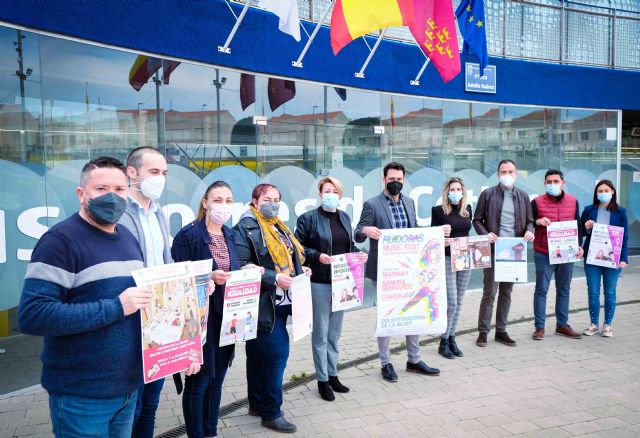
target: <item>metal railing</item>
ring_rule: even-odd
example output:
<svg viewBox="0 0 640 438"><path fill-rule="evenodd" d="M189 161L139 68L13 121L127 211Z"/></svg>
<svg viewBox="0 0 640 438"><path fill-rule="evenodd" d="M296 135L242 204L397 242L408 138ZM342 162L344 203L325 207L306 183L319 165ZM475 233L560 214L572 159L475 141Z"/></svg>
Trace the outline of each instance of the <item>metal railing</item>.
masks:
<svg viewBox="0 0 640 438"><path fill-rule="evenodd" d="M491 56L535 60L560 63L597 66L621 69L640 69L640 0L585 0L581 2L566 0L485 0L488 50ZM300 18L317 22L333 1L329 0L298 0ZM398 27L388 29L384 38L414 42L408 28ZM454 10L461 0L453 0ZM462 39L458 32L459 43L462 48Z"/></svg>

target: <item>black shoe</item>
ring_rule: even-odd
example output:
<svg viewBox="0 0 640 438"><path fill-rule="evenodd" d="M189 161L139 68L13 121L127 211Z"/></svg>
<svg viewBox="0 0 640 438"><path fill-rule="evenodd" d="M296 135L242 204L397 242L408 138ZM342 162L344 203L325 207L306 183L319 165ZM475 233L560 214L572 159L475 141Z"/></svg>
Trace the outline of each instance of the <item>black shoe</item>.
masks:
<svg viewBox="0 0 640 438"><path fill-rule="evenodd" d="M257 417L261 417L261 413L257 410L253 408L250 406L248 410L248 415Z"/></svg>
<svg viewBox="0 0 640 438"><path fill-rule="evenodd" d="M455 340L455 336L449 336L448 341L449 339L449 348L452 353L457 357L463 357L463 352L459 349Z"/></svg>
<svg viewBox="0 0 640 438"><path fill-rule="evenodd" d="M406 372L413 372L426 375L436 376L440 374L440 370L436 368L429 367L425 362L421 361L415 364L407 362Z"/></svg>
<svg viewBox="0 0 640 438"><path fill-rule="evenodd" d="M495 337L495 341L499 342L503 344L511 347L515 347L517 345L516 341L509 337L509 335L505 332L496 332Z"/></svg>
<svg viewBox="0 0 640 438"><path fill-rule="evenodd" d="M333 392L329 382L327 380L326 382L318 381L318 388L322 399L328 401L333 401L335 400L335 396Z"/></svg>
<svg viewBox="0 0 640 438"><path fill-rule="evenodd" d="M294 433L298 430L296 426L285 419L284 416L282 416L270 421L266 421L262 420L261 425L266 428L268 428L277 432L286 433Z"/></svg>
<svg viewBox="0 0 640 438"><path fill-rule="evenodd" d="M390 382L397 382L398 378L398 377L391 363L388 363L382 367L381 371L383 379Z"/></svg>
<svg viewBox="0 0 640 438"><path fill-rule="evenodd" d="M440 338L440 344L438 349L438 353L444 357L448 359L454 359L455 357L451 350L450 349L449 342L448 338Z"/></svg>
<svg viewBox="0 0 640 438"><path fill-rule="evenodd" d="M333 391L340 393L347 393L349 392L349 388L342 384L339 380L337 376L329 376L329 383Z"/></svg>

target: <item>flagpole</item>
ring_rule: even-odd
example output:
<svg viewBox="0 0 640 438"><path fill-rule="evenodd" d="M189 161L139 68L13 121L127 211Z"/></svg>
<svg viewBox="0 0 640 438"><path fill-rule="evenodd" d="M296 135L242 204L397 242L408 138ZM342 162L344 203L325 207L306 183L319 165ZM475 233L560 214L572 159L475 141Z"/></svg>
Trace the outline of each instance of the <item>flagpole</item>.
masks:
<svg viewBox="0 0 640 438"><path fill-rule="evenodd" d="M228 36L224 46L218 46L218 51L222 53L229 54L232 52L229 46L234 37L250 6L253 0L247 0L244 7L236 21L233 28Z"/></svg>
<svg viewBox="0 0 640 438"><path fill-rule="evenodd" d="M355 77L358 78L363 78L365 77L364 72L373 56L377 50L380 44L386 33L387 29L388 28L384 28L380 34L374 46L370 52L365 62L358 73L355 73Z"/></svg>
<svg viewBox="0 0 640 438"><path fill-rule="evenodd" d="M415 78L415 79L410 81L410 85L419 86L420 84L420 79L431 59L427 57L424 63Z"/></svg>
<svg viewBox="0 0 640 438"><path fill-rule="evenodd" d="M162 150L161 147L164 147L164 151L166 154L166 146L164 143L164 128L162 122L160 103L160 87L161 81L159 77L159 73L156 71L154 78L154 82L156 86L156 102L157 124L157 129L158 143L157 147Z"/></svg>
<svg viewBox="0 0 640 438"><path fill-rule="evenodd" d="M300 68L304 67L302 61L306 54L311 44L314 40L321 26L324 22L332 5L334 4L332 0L327 6L319 22L318 22L301 53L296 61L292 61L292 66Z"/></svg>

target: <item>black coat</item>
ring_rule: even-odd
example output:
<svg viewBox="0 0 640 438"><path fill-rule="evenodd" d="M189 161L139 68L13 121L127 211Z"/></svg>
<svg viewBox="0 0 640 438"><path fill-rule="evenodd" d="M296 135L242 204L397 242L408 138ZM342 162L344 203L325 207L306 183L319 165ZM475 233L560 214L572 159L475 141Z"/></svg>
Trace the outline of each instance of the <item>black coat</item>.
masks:
<svg viewBox="0 0 640 438"><path fill-rule="evenodd" d="M181 229L173 240L171 251L172 256L175 262L206 260L213 258L210 251L209 246L211 239L204 220L192 222ZM216 285L214 292L210 297L207 325L207 341L203 348L204 363L202 368L211 378L215 377L215 354L221 354L220 350L225 348L224 354L229 356L229 365L233 357L234 345L218 347L222 321L222 314L224 299L225 286ZM222 230L227 244L229 254L231 271L241 269L235 245L234 235L230 228L223 226ZM214 258L212 270L219 269Z"/></svg>
<svg viewBox="0 0 640 438"><path fill-rule="evenodd" d="M271 332L275 323L276 303L276 273L274 263L265 244L260 227L256 219L251 213L246 213L234 228L234 233L238 257L241 266L251 263L259 266L264 267L265 271L261 279L261 284L259 308L258 323L258 330ZM294 246L294 253L292 257L295 271L298 275L303 272L298 253Z"/></svg>
<svg viewBox="0 0 640 438"><path fill-rule="evenodd" d="M321 254L334 255L332 247L332 237L329 219L322 211L321 206L298 217L295 235L305 249L305 265L311 267L312 271L312 281L327 284L331 283L331 275L330 266L321 264L319 258ZM350 252L359 252L353 241L353 234L349 216L343 211L337 209L340 222L348 234L349 240Z"/></svg>

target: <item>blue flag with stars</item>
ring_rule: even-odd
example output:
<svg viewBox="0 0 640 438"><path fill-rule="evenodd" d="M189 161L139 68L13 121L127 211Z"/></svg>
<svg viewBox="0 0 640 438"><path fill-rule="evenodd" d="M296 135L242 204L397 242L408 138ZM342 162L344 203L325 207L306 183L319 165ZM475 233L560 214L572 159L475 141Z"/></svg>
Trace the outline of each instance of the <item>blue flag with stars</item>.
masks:
<svg viewBox="0 0 640 438"><path fill-rule="evenodd" d="M484 68L488 65L488 55L486 35L486 27L484 9L484 0L462 0L455 14L457 18L460 31L464 39L464 43L462 52L475 55L478 59L480 67L480 74L483 75Z"/></svg>

